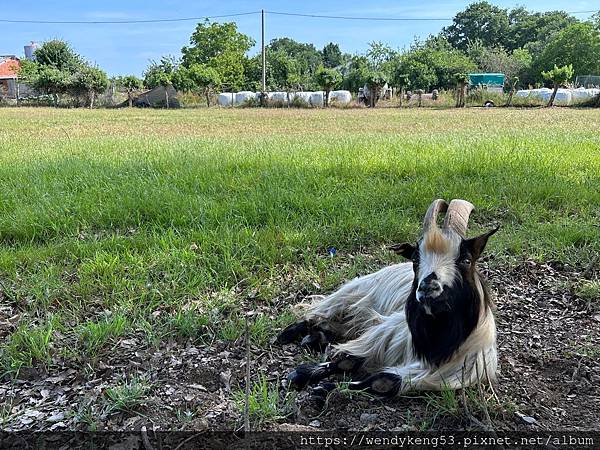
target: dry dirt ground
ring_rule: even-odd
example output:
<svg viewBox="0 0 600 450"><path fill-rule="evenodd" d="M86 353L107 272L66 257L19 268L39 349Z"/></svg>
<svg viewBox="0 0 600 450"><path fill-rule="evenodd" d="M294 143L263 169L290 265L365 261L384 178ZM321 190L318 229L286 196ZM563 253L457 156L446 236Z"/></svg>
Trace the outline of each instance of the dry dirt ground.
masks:
<svg viewBox="0 0 600 450"><path fill-rule="evenodd" d="M496 295L500 376L493 390L471 390L465 394L467 413L461 395L420 394L383 401L359 395L352 398L345 392L333 392L324 411L318 411L306 393L292 394L284 412L289 415L260 422L255 416L253 427L265 430L404 430L477 429L483 425L499 431L518 430L591 430L600 428L600 299L586 299L576 296L573 286L580 282L582 274L571 267L523 262L507 270L494 261L485 261L482 266ZM203 345L170 341L155 347L146 346L143 336L139 335L119 341L112 351L92 364L76 366L73 362L56 361L47 372L40 369L22 371L17 380L3 379L0 385L1 430L139 430L142 426L157 430L239 430L244 422L235 398L244 390L246 350L243 338L234 343L216 341ZM267 377L271 389L285 396L285 375L296 365L309 357L296 347L251 346L251 377L254 383L262 375ZM150 387L141 404L129 412L107 411L105 404L106 389L122 380L138 375ZM292 293L274 307L273 315L302 299L303 292ZM587 279L597 279L599 273L587 271ZM5 307L0 314L10 315Z"/></svg>

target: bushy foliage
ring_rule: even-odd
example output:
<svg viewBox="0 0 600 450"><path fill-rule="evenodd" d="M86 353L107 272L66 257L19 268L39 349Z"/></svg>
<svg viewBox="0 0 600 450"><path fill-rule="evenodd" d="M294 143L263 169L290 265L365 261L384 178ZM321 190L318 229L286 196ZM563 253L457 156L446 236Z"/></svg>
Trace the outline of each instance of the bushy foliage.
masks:
<svg viewBox="0 0 600 450"><path fill-rule="evenodd" d="M193 64L188 68L184 66L180 66L172 75L171 80L175 89L185 92L193 92L201 94L205 97L208 106L210 106L210 97L214 90L218 88L221 84L220 76L216 69L205 64Z"/></svg>
<svg viewBox="0 0 600 450"><path fill-rule="evenodd" d="M161 85L161 82L172 75L177 69L181 62L175 57L171 55L161 57L160 61L151 61L149 66L144 74L144 86L149 89L152 89Z"/></svg>
<svg viewBox="0 0 600 450"><path fill-rule="evenodd" d="M143 84L142 80L141 80L134 75L127 75L129 76L118 77L116 80L116 84L119 88L124 90L127 94L128 101L129 107L133 107L133 98L136 92L137 92L142 88Z"/></svg>
<svg viewBox="0 0 600 450"><path fill-rule="evenodd" d="M558 88L566 83L572 78L574 73L573 66L570 64L565 66L559 67L555 65L553 69L547 71L541 72L544 79L549 81L553 83L554 90L549 101L548 106L552 106L557 92Z"/></svg>
<svg viewBox="0 0 600 450"><path fill-rule="evenodd" d="M432 88L445 89L453 86L453 75L458 72L469 73L478 68L465 53L452 47L444 38L433 38L423 42L416 41L409 50L397 58L394 72L407 75L412 87L427 91Z"/></svg>
<svg viewBox="0 0 600 450"><path fill-rule="evenodd" d="M549 71L556 65L572 65L575 74L580 75L591 75L600 74L600 32L587 23L579 23L570 26L554 36L549 42L540 55L534 62L534 72L541 74L544 71ZM541 79L540 75L537 79Z"/></svg>
<svg viewBox="0 0 600 450"><path fill-rule="evenodd" d="M343 64L344 60L344 56L341 51L339 45L336 43L331 42L325 46L321 52L322 56L322 62L325 67L330 68L334 68L339 66Z"/></svg>
<svg viewBox="0 0 600 450"><path fill-rule="evenodd" d="M507 82L517 77L524 83L535 81L530 75L532 61L532 57L527 49L519 48L512 51L508 51L502 47L485 47L481 41L475 41L468 46L468 55L478 67L479 71L491 73L501 73L505 74Z"/></svg>
<svg viewBox="0 0 600 450"><path fill-rule="evenodd" d="M109 82L106 73L99 68L91 66L64 41L54 39L43 43L35 52L35 61L23 60L19 75L37 91L42 94L50 95L55 106L59 105L60 95L69 94L79 104L82 97L86 100L86 104L93 107L96 96L107 89Z"/></svg>
<svg viewBox="0 0 600 450"><path fill-rule="evenodd" d="M325 96L324 103L326 107L329 106L329 92L340 84L342 80L342 76L340 72L335 69L327 68L320 66L317 70L315 74L315 80L319 85L325 92Z"/></svg>

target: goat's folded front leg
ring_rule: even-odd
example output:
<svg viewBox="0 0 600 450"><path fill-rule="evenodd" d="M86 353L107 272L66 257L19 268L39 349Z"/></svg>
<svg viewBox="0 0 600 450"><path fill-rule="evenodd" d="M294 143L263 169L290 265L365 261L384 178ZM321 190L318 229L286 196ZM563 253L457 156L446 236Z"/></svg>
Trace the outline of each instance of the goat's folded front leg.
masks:
<svg viewBox="0 0 600 450"><path fill-rule="evenodd" d="M323 363L313 364L303 364L299 366L288 375L288 381L291 386L297 389L302 389L309 384L315 384L328 377L336 374L353 373L359 370L365 359L343 354L339 354L331 361Z"/></svg>
<svg viewBox="0 0 600 450"><path fill-rule="evenodd" d="M293 324L284 329L278 336L276 342L281 345L285 345L295 342L300 341L300 346L315 351L324 351L328 344L335 341L335 337L334 333L317 324L312 324L308 321L304 320Z"/></svg>
<svg viewBox="0 0 600 450"><path fill-rule="evenodd" d="M362 391L374 396L387 398L395 396L400 392L402 385L402 378L394 373L384 372L378 372L367 377L360 381L353 381L346 384L346 389L357 391ZM324 381L314 387L311 392L311 397L319 408L323 408L326 403L328 395L337 387L335 383Z"/></svg>

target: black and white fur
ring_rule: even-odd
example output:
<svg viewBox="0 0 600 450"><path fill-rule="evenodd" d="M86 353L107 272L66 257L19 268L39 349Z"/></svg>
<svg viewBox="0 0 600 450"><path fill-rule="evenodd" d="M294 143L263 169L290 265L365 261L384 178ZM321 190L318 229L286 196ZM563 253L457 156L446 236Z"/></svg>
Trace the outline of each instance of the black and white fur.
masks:
<svg viewBox="0 0 600 450"><path fill-rule="evenodd" d="M300 388L310 384L317 384L328 377L341 374L355 376L361 372L366 373L362 380L350 383L350 388L363 389L382 396L390 396L411 390L439 390L444 388L457 389L477 382L494 380L497 367L496 328L489 294L475 264L489 238L497 229L473 239L465 239L466 223L454 227L452 220L467 220L473 205L462 200L454 200L450 204L445 225L440 229L435 222L435 215L449 207L443 200L436 200L429 209L423 236L417 243L396 245L391 248L412 261L386 267L374 273L351 280L329 296L319 298L308 307L302 321L289 327L280 334L278 341L283 344L302 339L304 345L321 348L331 341L339 341L333 346L334 357L327 363L301 365L288 376L289 381ZM316 395L328 391L335 385L322 382L315 390Z"/></svg>

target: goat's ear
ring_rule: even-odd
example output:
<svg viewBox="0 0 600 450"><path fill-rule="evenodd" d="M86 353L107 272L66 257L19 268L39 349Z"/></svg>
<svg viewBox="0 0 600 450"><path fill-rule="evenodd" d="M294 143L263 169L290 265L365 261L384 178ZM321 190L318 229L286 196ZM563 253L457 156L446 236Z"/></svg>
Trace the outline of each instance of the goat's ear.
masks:
<svg viewBox="0 0 600 450"><path fill-rule="evenodd" d="M403 257L408 259L412 259L414 253L416 249L416 248L413 244L407 243L402 243L400 244L396 244L389 247L388 248L393 251L397 254L403 256Z"/></svg>
<svg viewBox="0 0 600 450"><path fill-rule="evenodd" d="M477 260L483 252L490 236L494 234L498 231L500 227L499 226L479 236L469 239L465 240L465 246L469 251L473 260Z"/></svg>

